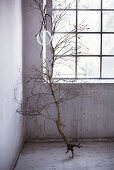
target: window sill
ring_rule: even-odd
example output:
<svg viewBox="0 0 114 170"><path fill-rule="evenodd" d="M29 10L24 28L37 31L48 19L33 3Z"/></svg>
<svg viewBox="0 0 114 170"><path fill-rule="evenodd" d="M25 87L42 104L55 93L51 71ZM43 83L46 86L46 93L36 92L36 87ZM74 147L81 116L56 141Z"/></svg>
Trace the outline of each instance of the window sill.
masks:
<svg viewBox="0 0 114 170"><path fill-rule="evenodd" d="M104 78L106 79L53 79L53 82L56 83L86 83L84 84L89 83L105 83L103 84L107 83L111 83L109 84L114 83L114 79L110 79Z"/></svg>

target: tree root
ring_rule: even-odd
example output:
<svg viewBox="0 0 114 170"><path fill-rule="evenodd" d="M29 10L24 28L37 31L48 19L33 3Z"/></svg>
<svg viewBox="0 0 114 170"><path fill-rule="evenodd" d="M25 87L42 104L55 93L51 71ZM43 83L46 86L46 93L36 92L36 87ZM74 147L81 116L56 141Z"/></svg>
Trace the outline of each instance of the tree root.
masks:
<svg viewBox="0 0 114 170"><path fill-rule="evenodd" d="M67 145L67 149L66 153L68 153L70 150L72 154L73 155L69 158L73 158L74 156L74 147L80 148L83 147L79 144L81 143L77 144L69 144Z"/></svg>

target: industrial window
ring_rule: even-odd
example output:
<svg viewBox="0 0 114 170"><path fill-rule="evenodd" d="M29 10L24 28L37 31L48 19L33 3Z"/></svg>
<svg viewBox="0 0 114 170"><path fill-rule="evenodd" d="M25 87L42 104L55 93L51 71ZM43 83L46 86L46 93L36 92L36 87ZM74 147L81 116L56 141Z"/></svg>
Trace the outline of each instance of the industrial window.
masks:
<svg viewBox="0 0 114 170"><path fill-rule="evenodd" d="M52 0L52 19L54 23L57 16L62 15L61 19L59 23L56 27L54 36L53 41L53 47L62 37L69 36L69 40L64 43L63 42L56 51L56 56L60 56L56 62L54 70L54 78L58 78L86 80L109 80L113 81L114 77L114 0L71 0L69 5L69 0Z"/></svg>

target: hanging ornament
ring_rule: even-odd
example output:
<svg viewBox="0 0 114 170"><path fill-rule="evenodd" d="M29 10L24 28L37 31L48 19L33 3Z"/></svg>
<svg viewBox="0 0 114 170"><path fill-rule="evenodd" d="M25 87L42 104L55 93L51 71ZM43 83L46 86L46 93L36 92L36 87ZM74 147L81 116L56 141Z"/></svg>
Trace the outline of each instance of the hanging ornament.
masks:
<svg viewBox="0 0 114 170"><path fill-rule="evenodd" d="M46 45L49 45L52 40L52 37L50 32L45 30L44 31L45 31L46 41ZM37 34L37 40L40 45L43 45L43 31L41 31Z"/></svg>

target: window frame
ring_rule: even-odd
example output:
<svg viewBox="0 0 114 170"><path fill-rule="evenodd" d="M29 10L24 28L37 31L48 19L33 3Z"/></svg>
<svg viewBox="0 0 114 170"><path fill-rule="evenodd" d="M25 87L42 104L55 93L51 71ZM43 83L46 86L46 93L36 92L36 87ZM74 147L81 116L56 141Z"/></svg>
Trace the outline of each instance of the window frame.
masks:
<svg viewBox="0 0 114 170"><path fill-rule="evenodd" d="M114 13L114 9L108 9L110 8L104 9L103 6L103 0L101 0L100 4L101 6L101 8L97 9L79 9L78 6L78 1L76 0L76 8L74 9L68 9L62 8L54 9L53 7L52 11L62 10L73 11L75 10L76 12L76 31L71 33L74 33L76 36L76 54L71 56L74 57L75 57L75 78L64 78L63 77L64 81L69 82L84 83L82 82L91 83L114 83L114 78L108 78L102 77L103 63L103 58L106 57L113 57L114 59L114 55L103 55L103 35L108 34L106 35L110 34L114 34L114 32L107 32L109 31L105 32L103 30L103 12L106 11L111 11L109 12L113 11ZM99 57L100 59L100 71L99 78L78 78L77 75L77 61L78 57ZM79 55L77 52L77 45L78 41L77 36L79 34L90 34L88 35L95 34L99 34L100 36L100 54L98 55ZM89 31L89 32L86 31L82 32L78 31L78 11L100 11L101 18L99 19L101 20L100 23L101 24L100 27L100 31L98 32L93 32ZM54 32L57 34L69 33L71 32ZM55 82L59 80L57 79L61 79L59 78L54 78ZM72 55L64 55L64 57L68 57ZM62 78L61 81L62 83Z"/></svg>

